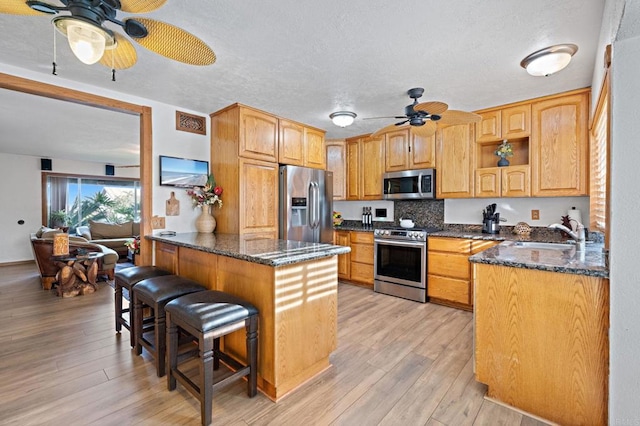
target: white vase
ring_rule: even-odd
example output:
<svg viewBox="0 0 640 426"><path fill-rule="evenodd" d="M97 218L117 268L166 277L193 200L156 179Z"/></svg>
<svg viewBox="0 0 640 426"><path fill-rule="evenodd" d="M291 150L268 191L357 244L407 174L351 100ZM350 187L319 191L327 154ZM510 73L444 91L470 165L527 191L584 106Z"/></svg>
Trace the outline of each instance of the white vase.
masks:
<svg viewBox="0 0 640 426"><path fill-rule="evenodd" d="M216 224L216 220L211 214L210 210L210 206L201 206L201 213L197 219L195 223L197 232L202 233L211 233L215 230Z"/></svg>

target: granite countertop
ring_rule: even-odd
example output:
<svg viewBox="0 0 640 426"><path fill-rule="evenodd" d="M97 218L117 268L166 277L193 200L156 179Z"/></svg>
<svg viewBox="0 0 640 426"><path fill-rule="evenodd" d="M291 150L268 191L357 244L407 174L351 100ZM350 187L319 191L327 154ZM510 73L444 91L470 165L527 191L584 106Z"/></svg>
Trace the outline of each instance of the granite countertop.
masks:
<svg viewBox="0 0 640 426"><path fill-rule="evenodd" d="M469 257L470 262L530 269L544 270L554 272L574 274L608 278L609 272L606 263L602 243L587 242L585 252L578 252L575 246L565 249L542 249L518 247L518 241L505 241L500 244Z"/></svg>
<svg viewBox="0 0 640 426"><path fill-rule="evenodd" d="M268 238L256 239L233 234L209 234L193 232L194 233L179 233L174 236L151 235L144 238L151 240L234 258L275 267L329 257L350 252L350 248L331 244L303 242Z"/></svg>

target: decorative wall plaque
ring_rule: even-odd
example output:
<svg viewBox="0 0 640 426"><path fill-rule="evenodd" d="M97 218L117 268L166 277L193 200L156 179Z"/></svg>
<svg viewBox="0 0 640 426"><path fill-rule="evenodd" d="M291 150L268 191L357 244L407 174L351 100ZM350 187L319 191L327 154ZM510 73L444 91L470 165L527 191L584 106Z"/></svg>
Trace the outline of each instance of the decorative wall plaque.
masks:
<svg viewBox="0 0 640 426"><path fill-rule="evenodd" d="M204 135L206 135L206 117L190 114L180 111L176 111L176 130L178 130Z"/></svg>

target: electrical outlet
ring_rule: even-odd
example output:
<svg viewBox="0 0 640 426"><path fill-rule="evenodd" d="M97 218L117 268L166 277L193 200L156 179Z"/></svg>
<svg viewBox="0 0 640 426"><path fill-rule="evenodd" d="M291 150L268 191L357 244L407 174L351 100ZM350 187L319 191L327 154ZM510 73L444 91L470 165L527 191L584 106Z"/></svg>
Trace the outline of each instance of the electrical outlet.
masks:
<svg viewBox="0 0 640 426"><path fill-rule="evenodd" d="M534 220L539 220L540 218L540 214L539 210L531 210L531 219Z"/></svg>
<svg viewBox="0 0 640 426"><path fill-rule="evenodd" d="M165 217L153 216L151 220L152 228L153 229L164 229L165 227Z"/></svg>

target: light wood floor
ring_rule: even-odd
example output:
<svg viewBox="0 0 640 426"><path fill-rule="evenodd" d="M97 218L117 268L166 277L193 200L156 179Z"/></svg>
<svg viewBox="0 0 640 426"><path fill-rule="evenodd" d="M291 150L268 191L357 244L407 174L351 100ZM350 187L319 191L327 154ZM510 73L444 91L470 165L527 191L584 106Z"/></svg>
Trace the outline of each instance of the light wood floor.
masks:
<svg viewBox="0 0 640 426"><path fill-rule="evenodd" d="M363 288L342 284L339 288L339 346L331 358L333 366L276 404L262 395L248 399L244 382L231 384L214 397L214 424L227 425L514 425L539 426L543 423L483 399L486 388L474 380L472 370L472 317L470 313L431 304L422 304L379 294ZM153 364L147 356L136 356L129 346L128 331L116 336L113 322L113 290L103 282L95 294L67 299L57 298L54 291L42 291L35 265L0 266L0 424L30 425L35 424L61 425L200 424L199 405L179 384L177 391L167 392L165 378L157 378Z"/></svg>

